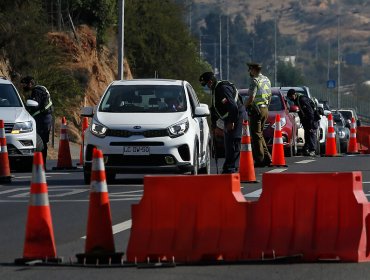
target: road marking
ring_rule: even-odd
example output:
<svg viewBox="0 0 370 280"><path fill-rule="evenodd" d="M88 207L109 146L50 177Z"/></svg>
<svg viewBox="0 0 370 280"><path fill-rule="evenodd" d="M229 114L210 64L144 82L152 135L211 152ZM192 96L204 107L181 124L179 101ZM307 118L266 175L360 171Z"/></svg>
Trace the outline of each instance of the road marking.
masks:
<svg viewBox="0 0 370 280"><path fill-rule="evenodd" d="M282 168L278 169L274 169L266 172L267 173L279 173L283 172L287 170L286 168Z"/></svg>
<svg viewBox="0 0 370 280"><path fill-rule="evenodd" d="M361 182L364 184L370 184L370 180L369 182Z"/></svg>
<svg viewBox="0 0 370 280"><path fill-rule="evenodd" d="M256 198L260 197L261 193L262 193L262 189L259 189L255 191L244 195L244 197L249 197Z"/></svg>
<svg viewBox="0 0 370 280"><path fill-rule="evenodd" d="M90 190L72 189L67 190L65 189L52 189L48 191L48 197L63 197L80 193L89 191ZM25 193L16 194L16 195L9 196L9 198L22 198L29 197L29 192L25 192ZM63 192L62 193L56 194L54 194L59 192Z"/></svg>
<svg viewBox="0 0 370 280"><path fill-rule="evenodd" d="M303 164L313 162L316 160L301 160L303 161L294 162L297 163Z"/></svg>
<svg viewBox="0 0 370 280"><path fill-rule="evenodd" d="M129 191L121 192L109 193L109 197L123 197L121 196L126 197L142 197L143 194L143 190L136 190L134 191Z"/></svg>
<svg viewBox="0 0 370 280"><path fill-rule="evenodd" d="M126 230L131 229L132 224L132 220L130 220L132 219L128 220L124 222L117 224L113 226L112 227L113 234L117 234L118 233ZM82 236L84 237L81 237L81 239L86 239L86 236Z"/></svg>

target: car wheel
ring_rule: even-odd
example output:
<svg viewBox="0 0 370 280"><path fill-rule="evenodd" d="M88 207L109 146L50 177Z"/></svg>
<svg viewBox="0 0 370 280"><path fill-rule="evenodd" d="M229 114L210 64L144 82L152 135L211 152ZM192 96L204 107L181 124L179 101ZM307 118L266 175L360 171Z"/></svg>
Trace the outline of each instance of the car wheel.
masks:
<svg viewBox="0 0 370 280"><path fill-rule="evenodd" d="M83 168L84 176L84 182L87 186L88 185L91 183L91 166L86 165L85 164Z"/></svg>
<svg viewBox="0 0 370 280"><path fill-rule="evenodd" d="M211 159L210 148L209 148L210 146L208 145L206 150L205 161L205 166L199 169L199 174L210 174L211 172L210 173L211 165Z"/></svg>
<svg viewBox="0 0 370 280"><path fill-rule="evenodd" d="M191 172L192 175L198 175L199 165L198 150L197 145L195 145L194 150L193 164L193 168Z"/></svg>
<svg viewBox="0 0 370 280"><path fill-rule="evenodd" d="M44 148L44 144L42 139L41 138L37 133L36 135L36 152L42 152Z"/></svg>
<svg viewBox="0 0 370 280"><path fill-rule="evenodd" d="M20 172L32 172L33 164L33 157L24 157L26 158L22 158L22 161L15 163L14 170ZM12 167L12 166L13 165L9 166Z"/></svg>

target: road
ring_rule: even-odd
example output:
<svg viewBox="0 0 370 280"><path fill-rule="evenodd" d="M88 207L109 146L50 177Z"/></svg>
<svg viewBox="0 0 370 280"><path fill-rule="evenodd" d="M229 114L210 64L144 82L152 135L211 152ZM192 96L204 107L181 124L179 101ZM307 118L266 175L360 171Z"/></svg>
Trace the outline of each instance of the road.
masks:
<svg viewBox="0 0 370 280"><path fill-rule="evenodd" d="M58 256L63 257L64 265L58 266L15 266L13 263L16 258L22 257L31 177L31 173L13 173L14 178L11 184L0 184L0 279L7 279L77 279L116 279L120 278L133 279L195 279L350 279L367 279L370 272L370 263L299 263L283 264L269 263L234 265L192 266L178 266L174 268L152 269L139 269L135 267L113 268L95 268L68 265L69 261L75 262L75 254L84 252L89 196L89 186L83 185L83 176L81 168L70 171L46 171L53 226ZM370 156L363 155L336 157L318 157L314 158L302 157L286 158L288 167L276 168L259 168L255 170L258 183L248 183L242 184L242 192L247 200L258 200L262 186L261 177L264 172L330 172L361 171L363 176L363 187L366 197L370 197ZM125 252L130 234L131 220L131 205L138 202L143 194L142 180L129 179L123 176L118 176L117 182L109 187L109 192L116 252ZM49 161L49 168L56 165L56 161ZM213 161L212 173L217 172Z"/></svg>

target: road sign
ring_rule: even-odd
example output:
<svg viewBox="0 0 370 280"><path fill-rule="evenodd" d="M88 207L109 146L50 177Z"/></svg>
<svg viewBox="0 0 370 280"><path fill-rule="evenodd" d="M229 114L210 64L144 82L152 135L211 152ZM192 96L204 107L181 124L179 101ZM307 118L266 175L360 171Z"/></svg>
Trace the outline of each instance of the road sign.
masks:
<svg viewBox="0 0 370 280"><path fill-rule="evenodd" d="M336 81L334 80L328 80L327 83L327 88L335 88L336 86Z"/></svg>

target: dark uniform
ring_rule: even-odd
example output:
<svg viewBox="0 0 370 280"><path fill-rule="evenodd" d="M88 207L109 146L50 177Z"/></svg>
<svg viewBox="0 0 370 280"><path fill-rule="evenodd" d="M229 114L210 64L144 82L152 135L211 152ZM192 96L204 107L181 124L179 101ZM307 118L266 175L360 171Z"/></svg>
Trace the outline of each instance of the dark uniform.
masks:
<svg viewBox="0 0 370 280"><path fill-rule="evenodd" d="M217 81L212 72L206 72L200 76L200 81L203 86L211 80L210 88L212 92L211 120L212 128L215 129L217 120L220 119L224 122L224 135L225 157L222 173L234 173L238 172L242 131L243 120L246 113L242 102L236 89L232 84L227 81Z"/></svg>
<svg viewBox="0 0 370 280"><path fill-rule="evenodd" d="M26 85L23 90L27 91L31 90L30 100L31 99L38 102L38 106L32 110L31 114L36 122L36 129L37 133L43 141L43 150L42 152L45 166L46 166L47 148L47 143L49 142L49 138L52 122L52 103L49 92L44 86L38 85L34 85L34 81L32 77L28 76L21 80L21 83Z"/></svg>
<svg viewBox="0 0 370 280"><path fill-rule="evenodd" d="M249 89L250 98L254 99L247 107L250 120L250 124L252 143L252 149L253 157L255 161L255 166L266 166L270 165L271 161L271 156L268 150L263 134L263 130L266 122L268 118L268 107L271 97L271 83L269 79L265 76L260 73L258 75L251 77L252 79ZM261 65L252 63L247 65L250 67L256 67L259 72Z"/></svg>
<svg viewBox="0 0 370 280"><path fill-rule="evenodd" d="M299 108L298 114L300 118L304 131L305 145L304 143L303 151L304 155L309 155L314 156L315 154L317 143L317 130L319 125L317 120L315 120L314 109L314 105L311 99L304 95L299 93L295 93L297 97L296 99L292 100Z"/></svg>

